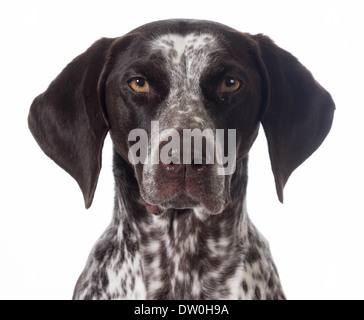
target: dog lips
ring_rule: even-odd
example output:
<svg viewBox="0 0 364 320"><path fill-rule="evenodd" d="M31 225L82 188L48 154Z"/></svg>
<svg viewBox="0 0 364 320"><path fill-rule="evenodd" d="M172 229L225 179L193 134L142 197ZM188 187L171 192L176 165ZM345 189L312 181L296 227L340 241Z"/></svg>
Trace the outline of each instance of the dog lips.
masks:
<svg viewBox="0 0 364 320"><path fill-rule="evenodd" d="M157 206L148 204L146 204L146 208L148 212L148 213L152 214L156 214L157 212Z"/></svg>

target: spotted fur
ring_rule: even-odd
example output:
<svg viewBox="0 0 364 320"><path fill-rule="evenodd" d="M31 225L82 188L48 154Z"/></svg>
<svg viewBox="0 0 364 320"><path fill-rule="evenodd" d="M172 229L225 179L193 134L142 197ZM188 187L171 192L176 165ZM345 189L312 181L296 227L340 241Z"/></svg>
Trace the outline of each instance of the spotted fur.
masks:
<svg viewBox="0 0 364 320"><path fill-rule="evenodd" d="M279 279L278 273L271 256L268 243L251 222L246 211L244 201L231 205L221 214L211 216L202 209L192 209L180 210L168 209L159 215L153 215L143 212L137 214L127 211L125 203L132 205L131 201L118 191L114 218L110 226L94 247L86 267L76 287L74 298L79 299L258 299L285 299ZM246 174L244 162L233 184L235 193L242 195L245 200ZM128 173L115 168L117 189L122 190L121 186ZM116 163L124 161L116 156Z"/></svg>

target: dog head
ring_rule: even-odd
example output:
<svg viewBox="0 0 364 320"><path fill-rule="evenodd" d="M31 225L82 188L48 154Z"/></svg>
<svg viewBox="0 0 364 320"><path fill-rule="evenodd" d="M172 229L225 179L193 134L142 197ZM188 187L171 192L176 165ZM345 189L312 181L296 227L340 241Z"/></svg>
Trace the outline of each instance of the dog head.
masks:
<svg viewBox="0 0 364 320"><path fill-rule="evenodd" d="M134 169L141 196L148 210L154 214L157 207L178 209L202 207L212 214L221 212L229 202L229 187L236 163L246 158L262 123L267 139L272 167L279 199L283 202L283 188L292 172L318 148L330 130L334 111L334 104L330 96L313 78L311 74L296 58L276 45L267 36L242 33L217 23L191 20L168 20L148 24L132 31L123 37L113 39L105 38L99 40L85 52L73 60L51 84L48 89L34 100L29 115L29 126L35 138L45 153L76 179L84 195L86 207L91 205L101 167L101 153L105 136L110 131L115 150ZM195 148L198 138L191 139L191 132L201 133L199 146ZM229 146L234 149L228 163L221 162L231 150Z"/></svg>

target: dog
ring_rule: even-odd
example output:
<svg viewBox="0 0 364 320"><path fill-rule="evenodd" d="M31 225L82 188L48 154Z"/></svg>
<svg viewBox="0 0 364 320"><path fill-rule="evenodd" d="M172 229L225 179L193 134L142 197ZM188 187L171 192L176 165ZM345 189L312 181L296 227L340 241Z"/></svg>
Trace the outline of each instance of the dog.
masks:
<svg viewBox="0 0 364 320"><path fill-rule="evenodd" d="M283 203L283 189L291 173L307 159L323 142L331 128L335 106L330 94L315 81L312 75L293 55L279 47L268 36L243 33L216 22L194 20L166 20L146 24L119 38L102 38L71 62L32 104L28 119L29 128L42 150L77 181L84 197L86 209L91 206L100 171L103 142L108 132L113 142L113 171L115 179L115 208L111 223L95 245L74 290L73 299L286 299L267 242L250 220L246 208L247 168L249 151L262 124L267 140L272 170L279 200ZM170 149L166 154L167 162L134 162L129 152L143 137L129 137L134 129L141 129L149 139L154 134L162 133L159 139L153 138L133 156L151 160L171 141L169 134L182 134L187 130L210 130L215 143L211 148L226 155L229 145L235 147L232 171L224 175L217 172L225 166L207 159L207 152L186 150L184 136L175 143L177 151ZM217 129L235 132L235 143L230 144L226 135L217 142ZM202 148L212 146L205 135L202 140ZM181 151L192 160L184 164ZM214 153L211 160L217 160Z"/></svg>

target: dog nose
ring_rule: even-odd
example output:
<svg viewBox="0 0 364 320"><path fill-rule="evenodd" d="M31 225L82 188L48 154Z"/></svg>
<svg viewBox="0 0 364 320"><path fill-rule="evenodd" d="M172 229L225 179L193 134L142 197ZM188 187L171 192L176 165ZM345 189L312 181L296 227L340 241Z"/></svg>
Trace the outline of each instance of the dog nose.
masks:
<svg viewBox="0 0 364 320"><path fill-rule="evenodd" d="M179 157L174 156L171 160L170 163L166 163L160 162L161 167L170 175L179 176L183 176L185 172L185 168L183 164L181 162L179 158Z"/></svg>
<svg viewBox="0 0 364 320"><path fill-rule="evenodd" d="M188 177L198 175L203 173L207 168L206 160L199 158L194 158L191 164L187 164L186 167L186 177Z"/></svg>
<svg viewBox="0 0 364 320"><path fill-rule="evenodd" d="M161 165L164 170L168 175L178 177L192 177L201 174L206 170L208 165L207 165L205 160L201 158L194 158L191 162L190 164L186 164L179 162L181 161L175 160L178 158L173 158L171 162L168 164L161 163Z"/></svg>
<svg viewBox="0 0 364 320"><path fill-rule="evenodd" d="M175 144L172 143L173 139L169 141L165 140L160 143L160 165L169 176L180 177L191 177L202 174L208 167L210 165L214 163L214 156L213 133L209 139L205 137L202 130L197 129L197 132L191 133L195 130L189 129L190 132L185 136L184 129L176 129L181 139Z"/></svg>

